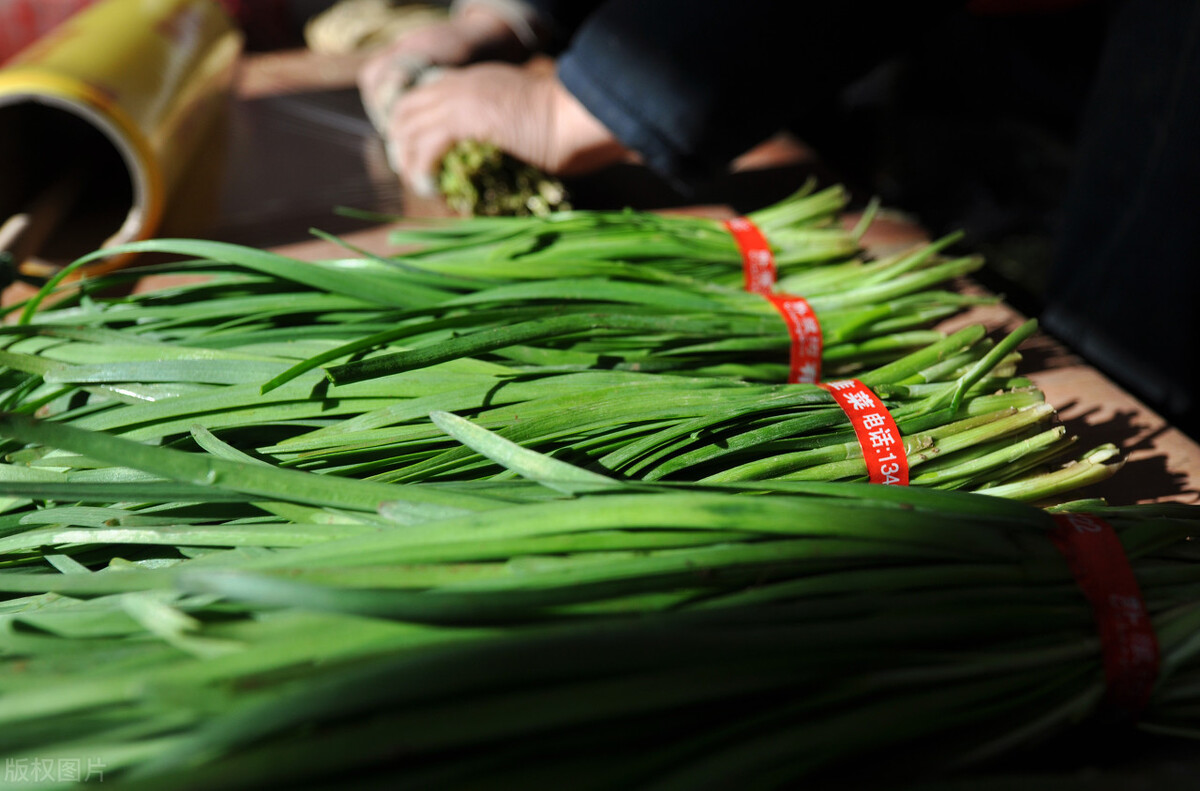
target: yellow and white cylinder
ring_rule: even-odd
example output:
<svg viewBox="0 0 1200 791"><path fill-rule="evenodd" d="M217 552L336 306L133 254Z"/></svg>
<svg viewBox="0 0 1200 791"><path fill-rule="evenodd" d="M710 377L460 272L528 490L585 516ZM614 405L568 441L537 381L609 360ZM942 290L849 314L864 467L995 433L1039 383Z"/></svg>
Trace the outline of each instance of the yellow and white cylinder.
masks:
<svg viewBox="0 0 1200 791"><path fill-rule="evenodd" d="M159 226L168 200L227 97L243 36L214 0L101 0L72 17L8 61L0 71L0 214L15 212L45 182L69 171L82 182L75 206L40 256L63 262L100 247L150 237ZM125 258L101 263L105 271L124 264Z"/></svg>

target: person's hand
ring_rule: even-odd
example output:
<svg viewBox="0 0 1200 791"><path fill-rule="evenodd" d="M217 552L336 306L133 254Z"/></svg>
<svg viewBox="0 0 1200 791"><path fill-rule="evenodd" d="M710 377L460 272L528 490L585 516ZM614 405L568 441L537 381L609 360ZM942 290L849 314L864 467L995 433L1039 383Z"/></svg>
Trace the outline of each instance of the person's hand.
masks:
<svg viewBox="0 0 1200 791"><path fill-rule="evenodd" d="M486 59L520 60L530 54L518 35L505 20L485 6L469 6L446 22L418 27L404 34L378 54L367 60L358 73L358 82L364 106L376 127L383 131L392 107L401 94L414 85L431 67L458 66Z"/></svg>
<svg viewBox="0 0 1200 791"><path fill-rule="evenodd" d="M589 171L632 156L624 146L562 86L550 67L522 67L497 63L485 63L447 71L434 81L412 89L395 103L387 124L385 136L391 165L421 194L432 194L441 158L461 139L489 142L517 158L551 174L570 175Z"/></svg>

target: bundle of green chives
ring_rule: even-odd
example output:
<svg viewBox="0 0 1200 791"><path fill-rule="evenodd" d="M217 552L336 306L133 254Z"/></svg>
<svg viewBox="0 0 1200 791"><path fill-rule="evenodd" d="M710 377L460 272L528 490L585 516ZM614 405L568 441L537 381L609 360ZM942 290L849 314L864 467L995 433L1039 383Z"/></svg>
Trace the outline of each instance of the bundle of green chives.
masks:
<svg viewBox="0 0 1200 791"><path fill-rule="evenodd" d="M482 354L519 364L566 368L608 368L723 376L758 381L787 381L791 339L779 311L761 296L669 275L647 266L600 278L556 277L483 289L397 317L396 327L328 351L298 370L338 357L370 351L386 344L403 344L428 362ZM938 284L976 270L982 261L969 257L940 262L935 255L950 239L909 254L866 264L858 260L829 266L783 281L807 293L809 304L819 320L823 339L822 361L826 374L835 376L885 362L943 337L929 326L981 300L933 288Z"/></svg>
<svg viewBox="0 0 1200 791"><path fill-rule="evenodd" d="M50 756L103 766L106 784L131 788L248 788L297 784L616 788L774 787L794 782L872 785L952 770L1085 721L1100 709L1105 690L1093 615L1050 539L1050 517L1028 506L961 493L815 483L731 485L623 484L529 451L446 414L438 425L531 481L433 486L339 481L247 460L217 441L208 455L150 446L64 425L13 416L0 417L0 434L143 472L126 489L127 501L32 480L0 483L0 495L46 498L0 516L5 629L0 636L10 673L0 675L0 750L12 766ZM1086 505L1114 525L1133 566L1162 651L1159 675L1140 725L1151 732L1197 736L1196 691L1200 683L1200 561L1191 542L1200 526L1193 507L1106 508Z"/></svg>
<svg viewBox="0 0 1200 791"><path fill-rule="evenodd" d="M507 154L493 144L468 140L457 143L442 159L438 179L439 190L450 207L460 214L490 216L545 216L553 212L569 210L568 196L562 182L538 169Z"/></svg>
<svg viewBox="0 0 1200 791"><path fill-rule="evenodd" d="M543 278L531 283L514 261L504 279L470 279L414 268L409 262L357 259L310 264L242 247L184 240L139 243L124 249L209 257L167 268L172 271L213 273L215 281L117 300L88 301L83 308L45 312L38 323L69 322L119 328L165 340L204 336L206 343L227 346L296 335L300 323L311 333L340 330L353 339L295 367L296 372L331 359L400 343L444 357L479 355L542 368L625 368L771 381L787 380L790 342L787 326L775 307L759 296L670 273L650 265L611 264L587 278L561 274L562 267L542 267ZM855 260L828 264L784 280L784 286L805 292L822 326L824 367L828 378L886 362L942 337L929 326L980 300L937 289L939 284L977 269L981 260L971 257L943 260L938 256L952 237L909 253L871 262ZM120 274L92 284L97 291L128 276Z"/></svg>
<svg viewBox="0 0 1200 791"><path fill-rule="evenodd" d="M476 409L448 398L445 407L474 417L480 424L522 444L615 475L640 480L858 480L867 474L866 462L848 418L823 389L807 385L760 386L616 373L515 381L489 390L487 408ZM1029 472L1060 455L1072 444L1062 427L1047 425L1055 412L1026 380L1011 379L1012 351L1035 328L1031 322L993 348L976 326L860 377L885 399L903 436L914 485L984 490L997 495L1038 500L1104 479L1114 471L1114 448L1099 448L1060 470ZM388 407L290 438L262 451L285 465L392 481L453 480L493 474L496 467L472 452L445 446L414 421L411 406ZM419 372L395 364L397 355L329 368L334 384L370 381L393 370Z"/></svg>
<svg viewBox="0 0 1200 791"><path fill-rule="evenodd" d="M424 322L381 335L380 340L437 341L472 331L477 348L519 337L524 342L505 353L536 364L634 366L641 370L675 370L779 381L787 376L788 339L775 307L742 292L742 254L730 231L715 219L628 212L564 212L533 222L460 221L448 226L397 232L393 240L423 245L397 260L408 268L508 285L462 296L430 311L443 335L432 335ZM944 261L937 254L956 239L952 236L904 255L869 263L856 259L857 241L873 212L852 232L836 227L847 196L838 186L811 195L812 184L785 201L749 215L768 237L783 291L805 296L822 323L825 371L834 375L886 360L937 338L927 327L976 300L933 289L937 284L974 271L983 263L973 256Z"/></svg>
<svg viewBox="0 0 1200 791"><path fill-rule="evenodd" d="M824 389L805 385L757 385L714 379L615 371L564 372L504 366L467 357L396 371L385 352L328 368L295 374L297 358L312 359L315 350L341 347L346 327L332 324L328 339L311 326L299 328L294 341L281 334L237 344L213 343L205 330L164 342L138 324L124 328L80 327L91 316L109 313L84 306L72 314L80 322L5 327L3 403L7 409L51 415L55 420L147 441L195 446L189 431L194 423L267 462L346 477L405 482L486 478L504 472L495 463L458 447L427 421L432 410L452 410L521 443L614 474L637 479L743 480L782 479L859 480L867 471L847 416ZM1113 471L1111 448L1090 453L1069 467L1043 469L1071 446L1061 427L1050 425L1054 412L1025 380L1013 379L1013 349L1032 325L993 348L975 326L860 376L883 396L903 433L916 485L989 490L998 495L1039 500L1102 479ZM83 473L90 463L11 448L13 463Z"/></svg>
<svg viewBox="0 0 1200 791"><path fill-rule="evenodd" d="M451 444L425 418L431 409L452 409L531 447L629 478L726 481L776 479L857 480L867 469L848 420L826 392L812 387L767 387L645 374L645 369L778 380L785 364L750 361L756 349L784 357L783 322L760 297L697 282L655 265L605 264L615 278L546 280L486 288L478 281L369 257L311 264L225 243L163 240L123 248L195 256L169 270L215 273L213 281L126 299L96 299L83 292L65 306L33 315L37 300L26 307L26 324L6 330L7 409L50 412L56 420L158 442L194 444L188 430L193 422L267 461L340 476L389 481L458 480L497 475L497 465ZM978 263L970 259L936 263L946 241L881 262L827 264L796 274L827 326L826 360L850 365L862 380L879 391L899 422L919 485L975 489L1028 500L1052 497L1112 473L1112 448L1096 449L1068 467L1041 472L1071 444L1038 393L1014 375L1012 350L1031 327L992 350L976 327L910 352L908 345L941 337L908 329L958 307L963 299L921 290ZM828 191L773 207L757 218L771 228L829 211ZM63 460L41 461L24 450L13 460L46 467ZM525 263L509 261L508 279ZM578 368L618 368L567 375ZM319 365L332 385L314 376Z"/></svg>
<svg viewBox="0 0 1200 791"><path fill-rule="evenodd" d="M406 250L404 258L411 263L446 273L486 279L491 277L544 278L548 268L557 276L588 276L606 273L613 264L651 264L656 268L717 284L739 287L743 280L741 252L722 221L699 216L631 211L580 211L555 212L543 218L477 217L393 231L391 240ZM812 182L779 203L746 214L766 235L780 276L802 271L815 264L846 259L858 253L858 240L874 212L868 211L859 227L847 231L838 223L849 202L845 189L835 185L818 191Z"/></svg>

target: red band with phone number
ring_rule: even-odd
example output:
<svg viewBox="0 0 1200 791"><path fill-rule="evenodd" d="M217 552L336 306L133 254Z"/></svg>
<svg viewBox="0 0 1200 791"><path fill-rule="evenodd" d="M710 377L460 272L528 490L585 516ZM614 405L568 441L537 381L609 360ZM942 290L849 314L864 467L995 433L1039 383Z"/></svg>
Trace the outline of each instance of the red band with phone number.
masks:
<svg viewBox="0 0 1200 791"><path fill-rule="evenodd" d="M819 322L809 303L802 297L783 294L763 294L762 296L776 308L786 323L791 343L788 383L815 383L820 380L823 348L823 340Z"/></svg>
<svg viewBox="0 0 1200 791"><path fill-rule="evenodd" d="M1137 582L1121 542L1112 527L1102 519L1091 515L1067 513L1054 515L1056 526L1051 535L1054 544L1065 557L1078 585L1091 605L1099 632L1108 697L1118 710L1131 717L1136 716L1148 702L1159 671L1159 646Z"/></svg>
<svg viewBox="0 0 1200 791"><path fill-rule="evenodd" d="M907 486L909 482L909 467L902 437L890 413L878 396L860 381L851 379L826 383L819 386L828 391L850 419L854 429L867 465L870 483Z"/></svg>
<svg viewBox="0 0 1200 791"><path fill-rule="evenodd" d="M771 247L762 232L752 221L745 217L738 217L724 222L725 227L733 237L740 251L743 261L744 291L766 295L770 293L776 281L776 269Z"/></svg>

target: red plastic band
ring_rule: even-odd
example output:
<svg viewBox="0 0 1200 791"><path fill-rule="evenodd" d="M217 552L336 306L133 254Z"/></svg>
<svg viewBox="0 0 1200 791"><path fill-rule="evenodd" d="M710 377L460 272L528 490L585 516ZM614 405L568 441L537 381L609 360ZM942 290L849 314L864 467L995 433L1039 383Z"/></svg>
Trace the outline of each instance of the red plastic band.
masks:
<svg viewBox="0 0 1200 791"><path fill-rule="evenodd" d="M1076 581L1091 605L1097 622L1103 655L1103 663L1109 699L1125 715L1135 716L1143 709L1150 697L1159 669L1159 646L1138 585L1122 545L1113 528L1100 518L1083 514L1055 514L1056 527L1051 536L1056 546L1065 557Z"/></svg>
<svg viewBox="0 0 1200 791"><path fill-rule="evenodd" d="M724 225L733 237L742 255L745 291L762 295L770 301L780 313L786 323L791 341L789 383L814 383L820 381L823 346L823 338L818 320L809 303L802 297L773 293L777 272L772 251L766 238L754 222L744 216L725 221Z"/></svg>
<svg viewBox="0 0 1200 791"><path fill-rule="evenodd" d="M776 269L771 247L759 228L749 218L739 217L725 221L724 225L733 237L742 255L744 278L744 290L752 293L769 294L776 281Z"/></svg>
<svg viewBox="0 0 1200 791"><path fill-rule="evenodd" d="M791 343L788 383L816 383L820 380L823 348L823 339L820 324L809 303L802 297L783 294L762 294L778 310L786 323Z"/></svg>
<svg viewBox="0 0 1200 791"><path fill-rule="evenodd" d="M850 419L853 426L867 464L870 483L907 486L909 482L909 467L902 437L889 411L880 399L866 386L858 380L851 379L826 383L818 386L829 391Z"/></svg>

